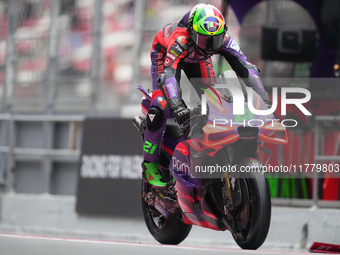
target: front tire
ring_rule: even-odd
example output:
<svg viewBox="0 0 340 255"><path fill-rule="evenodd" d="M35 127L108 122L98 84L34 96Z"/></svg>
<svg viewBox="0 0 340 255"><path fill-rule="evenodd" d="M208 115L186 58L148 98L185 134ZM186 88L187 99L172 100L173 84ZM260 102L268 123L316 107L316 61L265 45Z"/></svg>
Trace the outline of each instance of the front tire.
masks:
<svg viewBox="0 0 340 255"><path fill-rule="evenodd" d="M192 225L188 225L182 222L181 214L176 217L170 219L166 218L156 210L153 206L149 206L142 196L142 206L144 219L148 229L151 234L159 243L164 244L172 244L176 245L180 243L187 237L190 232ZM142 190L143 195L143 189L146 195L150 191L151 187L145 180L141 180L143 181Z"/></svg>
<svg viewBox="0 0 340 255"><path fill-rule="evenodd" d="M247 187L243 190L247 190L247 194L243 194L242 199L248 200L242 203L249 207L247 210L248 214L247 216L248 218L247 223L244 229L239 229L242 235L233 235L236 242L242 249L256 249L260 247L264 242L267 236L269 230L271 218L271 200L269 188L268 183L264 175L260 172L250 172L246 173L241 173L240 178L243 178L244 182L243 182ZM261 164L256 160L247 158L241 160L237 165L239 170L241 166L247 166L251 167L255 165L254 164L259 166Z"/></svg>

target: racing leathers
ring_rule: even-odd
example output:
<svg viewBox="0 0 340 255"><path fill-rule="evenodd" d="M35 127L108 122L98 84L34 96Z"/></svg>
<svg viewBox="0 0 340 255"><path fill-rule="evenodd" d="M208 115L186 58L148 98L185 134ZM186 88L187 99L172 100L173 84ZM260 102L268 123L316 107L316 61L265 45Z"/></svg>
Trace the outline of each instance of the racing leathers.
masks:
<svg viewBox="0 0 340 255"><path fill-rule="evenodd" d="M154 39L151 52L151 71L153 82L153 90L151 106L147 116L147 124L145 133L144 152L144 158L145 162L159 162L161 143L166 126L167 118L172 115L176 119L178 123L182 123L190 116L190 112L181 96L180 78L182 69L190 81L193 78L202 78L203 83L210 87L216 85L216 79L212 64L211 55L206 56L197 48L191 42L187 27L189 12L177 22L169 24L159 31ZM258 68L254 65L246 61L246 57L234 40L233 40L227 32L222 45L214 54L220 54L226 59L231 67L244 81L246 85L253 88L262 98L267 105L271 105L271 101L262 84L259 74ZM191 84L199 95L203 93L194 83Z"/></svg>

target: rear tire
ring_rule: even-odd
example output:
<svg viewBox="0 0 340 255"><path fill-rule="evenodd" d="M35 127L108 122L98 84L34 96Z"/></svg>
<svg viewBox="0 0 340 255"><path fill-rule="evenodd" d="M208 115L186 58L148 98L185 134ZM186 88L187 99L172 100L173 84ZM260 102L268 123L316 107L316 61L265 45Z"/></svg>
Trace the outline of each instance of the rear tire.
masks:
<svg viewBox="0 0 340 255"><path fill-rule="evenodd" d="M246 199L249 201L244 201L249 205L248 216L248 220L247 224L245 228L241 230L243 238L238 237L234 235L234 238L237 244L243 249L256 249L260 247L264 242L267 236L269 230L271 218L271 200L269 188L267 181L264 175L260 172L250 172L248 173L241 173L240 178L244 178L244 182L247 186L248 194L245 194L242 199ZM241 166L254 166L254 160L255 159L243 158L237 165L239 170ZM256 159L257 163L256 164L260 164Z"/></svg>
<svg viewBox="0 0 340 255"><path fill-rule="evenodd" d="M148 205L142 195L142 206L144 219L148 229L151 234L159 243L164 244L172 244L176 245L180 243L187 237L190 232L192 225L188 225L182 222L182 218L180 214L175 218L171 218L171 219L163 217L154 207ZM143 186L145 186L145 193L148 193L152 187L143 179L144 184L142 187L142 194L143 192Z"/></svg>

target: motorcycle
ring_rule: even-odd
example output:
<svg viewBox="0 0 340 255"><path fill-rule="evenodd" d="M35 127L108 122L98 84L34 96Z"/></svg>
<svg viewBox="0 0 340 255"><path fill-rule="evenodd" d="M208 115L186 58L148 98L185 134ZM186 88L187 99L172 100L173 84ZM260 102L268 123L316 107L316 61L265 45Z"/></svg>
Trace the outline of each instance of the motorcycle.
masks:
<svg viewBox="0 0 340 255"><path fill-rule="evenodd" d="M257 249L264 243L269 230L271 215L271 200L268 184L264 174L261 170L263 166L258 159L258 150L270 154L264 166L268 164L272 156L271 151L263 147L263 142L279 143L284 144L288 142L286 129L276 120L273 114L265 116L267 120L261 119L263 125L254 126L244 120L254 117L259 119L263 116L249 114L247 103L244 104L246 114L242 116L232 116L232 95L228 95L218 92L222 103L217 105L211 96L207 103L208 114L204 115L200 114L200 106L194 108L191 112L191 119L184 125L180 126L170 119L165 131L161 150L160 171L167 184L166 188L156 189L149 184L143 170L141 192L143 213L145 222L150 233L160 244L179 244L187 237L193 224L199 226L219 231L229 230L237 244L244 249ZM138 88L143 95L142 104L143 113L146 117L151 103L151 95L139 84ZM133 123L139 131L143 140L146 122L145 117L135 116ZM253 102L262 109L268 109L259 95L253 91ZM233 125L221 124L222 120L237 120ZM245 93L244 85L240 85Z"/></svg>

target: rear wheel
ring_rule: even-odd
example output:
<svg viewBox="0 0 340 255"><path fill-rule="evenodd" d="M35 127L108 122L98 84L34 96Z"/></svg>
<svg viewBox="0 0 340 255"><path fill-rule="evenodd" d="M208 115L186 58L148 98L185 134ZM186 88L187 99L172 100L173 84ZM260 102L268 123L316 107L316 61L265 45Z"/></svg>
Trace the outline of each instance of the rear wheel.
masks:
<svg viewBox="0 0 340 255"><path fill-rule="evenodd" d="M180 214L174 218L166 218L153 206L149 206L142 195L142 206L144 219L148 229L151 234L156 240L162 244L178 244L182 242L188 235L192 227L191 225L184 224ZM142 190L142 194L148 194L148 193L152 188L144 179L143 181Z"/></svg>
<svg viewBox="0 0 340 255"><path fill-rule="evenodd" d="M271 199L267 181L264 175L259 172L251 172L247 173L241 173L239 177L239 182L242 195L242 203L239 207L238 211L235 212L235 224L238 231L241 231L233 235L236 242L242 249L257 249L263 244L267 236L269 230L271 217ZM238 167L245 166L254 166L254 159L243 159L238 163ZM260 164L256 159L255 165Z"/></svg>

